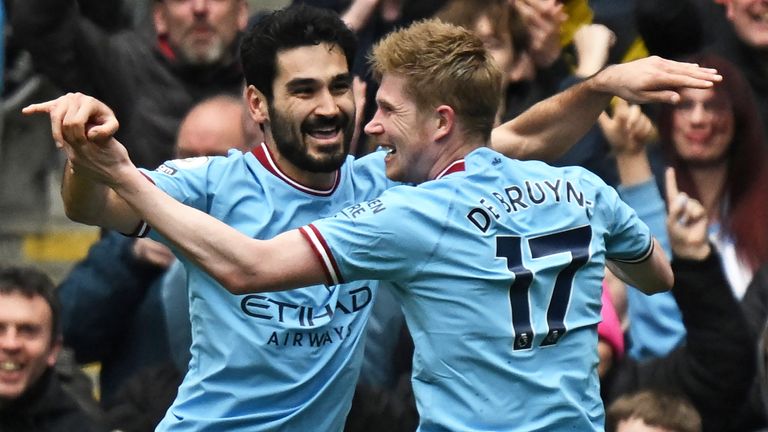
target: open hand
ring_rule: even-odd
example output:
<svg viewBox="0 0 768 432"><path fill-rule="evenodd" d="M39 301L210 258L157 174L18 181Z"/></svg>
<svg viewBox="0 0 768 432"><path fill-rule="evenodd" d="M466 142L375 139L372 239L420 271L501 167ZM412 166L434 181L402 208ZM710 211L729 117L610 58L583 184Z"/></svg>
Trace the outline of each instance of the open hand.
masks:
<svg viewBox="0 0 768 432"><path fill-rule="evenodd" d="M626 63L611 65L595 75L591 81L596 90L616 95L632 103L646 103L653 102L676 103L680 100L679 89L684 87L705 89L712 87L714 83L722 80L722 76L718 74L716 69L704 68L692 63L679 62L662 58L657 56L650 56Z"/></svg>

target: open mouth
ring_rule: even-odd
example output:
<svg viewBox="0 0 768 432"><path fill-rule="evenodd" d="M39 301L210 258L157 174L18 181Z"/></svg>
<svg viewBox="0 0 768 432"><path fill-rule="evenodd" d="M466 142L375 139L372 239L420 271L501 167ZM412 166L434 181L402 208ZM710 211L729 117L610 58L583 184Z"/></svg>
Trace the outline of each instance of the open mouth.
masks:
<svg viewBox="0 0 768 432"><path fill-rule="evenodd" d="M336 139L340 133L341 129L336 126L323 126L325 127L320 127L308 129L306 133L313 138L319 141L323 141L332 140Z"/></svg>
<svg viewBox="0 0 768 432"><path fill-rule="evenodd" d="M7 361L4 361L0 362L0 372L14 372L19 370L23 367L20 363L6 360Z"/></svg>
<svg viewBox="0 0 768 432"><path fill-rule="evenodd" d="M387 154L387 156L392 155L397 153L397 151L395 147L393 146L382 144L380 146Z"/></svg>

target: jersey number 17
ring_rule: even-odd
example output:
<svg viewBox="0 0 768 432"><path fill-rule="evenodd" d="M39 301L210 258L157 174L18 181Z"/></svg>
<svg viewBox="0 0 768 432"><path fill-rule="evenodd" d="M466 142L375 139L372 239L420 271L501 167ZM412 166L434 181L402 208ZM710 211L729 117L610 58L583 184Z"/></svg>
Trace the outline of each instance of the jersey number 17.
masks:
<svg viewBox="0 0 768 432"><path fill-rule="evenodd" d="M512 313L512 324L515 337L513 350L531 349L534 339L534 334L531 319L529 296L529 289L533 281L533 273L523 265L523 241L527 242L530 248L532 259L540 258L565 252L570 252L571 260L560 267L555 280L550 301L546 312L548 331L540 346L555 345L566 332L564 321L573 286L573 280L578 270L586 264L589 258L589 247L592 235L590 225L566 230L530 239L517 236L497 236L497 257L506 258L509 271L515 276L509 290L509 296Z"/></svg>

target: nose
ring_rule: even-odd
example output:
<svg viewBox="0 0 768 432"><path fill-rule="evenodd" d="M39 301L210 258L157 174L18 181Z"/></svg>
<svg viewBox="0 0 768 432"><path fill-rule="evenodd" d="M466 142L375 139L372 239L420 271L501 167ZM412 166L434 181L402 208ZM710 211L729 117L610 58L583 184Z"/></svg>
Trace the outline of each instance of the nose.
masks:
<svg viewBox="0 0 768 432"><path fill-rule="evenodd" d="M326 90L319 93L315 114L319 116L332 117L337 115L340 111L340 109L336 99L330 91Z"/></svg>
<svg viewBox="0 0 768 432"><path fill-rule="evenodd" d="M383 133L383 127L379 120L379 110L377 110L373 118L366 124L364 128L364 132L368 135L375 136Z"/></svg>
<svg viewBox="0 0 768 432"><path fill-rule="evenodd" d="M208 0L191 0L193 13L196 15L201 15L206 13L208 8Z"/></svg>
<svg viewBox="0 0 768 432"><path fill-rule="evenodd" d="M689 121L696 123L700 122L704 120L709 117L709 112L705 108L703 104L697 103L691 109L689 113Z"/></svg>
<svg viewBox="0 0 768 432"><path fill-rule="evenodd" d="M0 350L7 351L17 350L21 345L21 339L18 335L18 333L15 328L7 328L0 333Z"/></svg>

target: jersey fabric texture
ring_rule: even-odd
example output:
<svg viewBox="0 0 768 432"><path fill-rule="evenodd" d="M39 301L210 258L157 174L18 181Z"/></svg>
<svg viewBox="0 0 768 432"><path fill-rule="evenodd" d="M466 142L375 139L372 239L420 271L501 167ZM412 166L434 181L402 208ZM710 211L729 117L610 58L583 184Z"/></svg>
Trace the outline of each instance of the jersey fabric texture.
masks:
<svg viewBox="0 0 768 432"><path fill-rule="evenodd" d="M376 288L371 282L358 282L336 287L317 286L281 292L235 296L231 294L195 265L184 262L188 277L192 342L189 368L173 404L158 427L157 431L341 431L350 405L362 358L362 336ZM283 173L274 162L266 146L262 145L247 154L232 150L227 157L200 157L166 162L153 172L143 171L156 185L179 201L209 214L254 238L267 239L321 217L332 215L347 206L377 196L393 183L385 178L382 152L356 160L350 156L338 172L335 185L330 190L315 190L302 186ZM151 234L158 240L169 243L156 234Z"/></svg>
<svg viewBox="0 0 768 432"><path fill-rule="evenodd" d="M524 162L508 159L487 148L478 148L446 169L442 175L417 187L394 187L373 201L347 208L335 216L300 228L326 266L331 280L377 279L390 281L401 301L415 345L413 383L421 420L420 431L466 430L481 431L603 431L604 417L597 372L597 325L600 319L601 289L605 258L633 262L645 260L653 250L649 229L609 186L593 174L580 167L554 168L540 162Z"/></svg>

